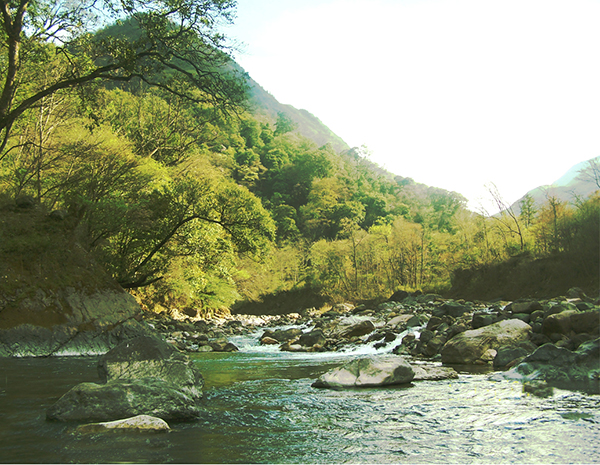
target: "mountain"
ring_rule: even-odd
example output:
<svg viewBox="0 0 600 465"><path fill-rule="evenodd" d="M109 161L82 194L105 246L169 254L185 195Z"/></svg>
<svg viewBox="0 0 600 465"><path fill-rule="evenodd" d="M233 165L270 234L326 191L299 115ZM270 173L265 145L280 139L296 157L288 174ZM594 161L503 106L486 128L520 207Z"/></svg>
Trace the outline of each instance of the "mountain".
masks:
<svg viewBox="0 0 600 465"><path fill-rule="evenodd" d="M248 78L248 83L250 87L250 101L253 115L258 119L273 124L277 119L279 112L283 113L289 117L297 126L295 132L296 132L312 140L319 146L330 144L336 152L341 152L349 149L349 145L333 132L322 122L315 116L306 110L302 109L297 109L290 105L282 104L272 95L251 78Z"/></svg>
<svg viewBox="0 0 600 465"><path fill-rule="evenodd" d="M532 197L537 205L541 205L545 203L548 197L552 196L566 202L572 202L578 198L585 198L594 192L600 189L600 157L594 157L594 158L581 162L573 166L562 176L552 184L540 186L531 190L510 207L517 216L521 212L520 203L528 194Z"/></svg>

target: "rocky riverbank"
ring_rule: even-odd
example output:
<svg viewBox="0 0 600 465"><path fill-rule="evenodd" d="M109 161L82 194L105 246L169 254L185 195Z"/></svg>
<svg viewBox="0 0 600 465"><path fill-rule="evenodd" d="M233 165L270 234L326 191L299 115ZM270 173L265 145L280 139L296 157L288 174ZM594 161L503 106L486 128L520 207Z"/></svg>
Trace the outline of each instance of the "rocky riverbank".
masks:
<svg viewBox="0 0 600 465"><path fill-rule="evenodd" d="M597 393L600 368L597 351L600 326L600 308L598 300L591 298L575 287L567 295L545 300L523 299L512 302L500 301L492 302L449 300L433 294L419 295L398 292L387 301L375 306L341 304L320 309L312 308L279 316L234 315L210 321L177 320L162 316L146 316L146 321L170 343L186 352L233 351L238 349L228 340L232 336L259 332L260 344L277 346L281 351L302 352L340 351L367 345L377 351L437 362L450 366L461 365L488 366L499 371L521 366L510 374L528 382L538 378L560 387L570 387ZM558 365L552 356L539 355L558 348L564 359L570 360L573 373L569 373L567 364ZM529 369L522 368L523 363L528 363ZM542 363L553 368L543 369ZM565 373L561 378L557 372Z"/></svg>

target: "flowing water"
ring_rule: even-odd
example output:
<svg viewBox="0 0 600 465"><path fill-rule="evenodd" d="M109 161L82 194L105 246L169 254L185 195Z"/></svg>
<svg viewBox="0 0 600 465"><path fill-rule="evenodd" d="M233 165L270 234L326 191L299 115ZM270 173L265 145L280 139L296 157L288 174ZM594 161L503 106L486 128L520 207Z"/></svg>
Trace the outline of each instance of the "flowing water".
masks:
<svg viewBox="0 0 600 465"><path fill-rule="evenodd" d="M303 354L281 353L272 348L257 346L255 339L238 337L233 340L242 350L236 353L203 353L192 356L205 377L204 413L197 422L173 423L171 433L142 434L138 433L80 434L73 432L76 425L45 421L45 411L59 397L77 383L85 381L97 382L96 358L69 357L38 359L0 359L0 463L170 463L556 463L600 463L600 396L556 390L553 397L541 398L523 395L520 384L509 381L491 381L488 373L461 372L459 379L416 383L410 386L336 391L315 389L310 386L319 375L356 354L322 353ZM373 351L366 346L361 352Z"/></svg>

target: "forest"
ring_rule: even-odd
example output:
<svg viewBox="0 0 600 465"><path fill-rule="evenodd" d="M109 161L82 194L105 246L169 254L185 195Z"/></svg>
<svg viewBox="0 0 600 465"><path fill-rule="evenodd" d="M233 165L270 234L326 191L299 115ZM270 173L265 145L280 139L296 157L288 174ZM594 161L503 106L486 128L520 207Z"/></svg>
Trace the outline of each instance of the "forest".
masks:
<svg viewBox="0 0 600 465"><path fill-rule="evenodd" d="M74 240L148 308L192 308L207 316L243 301L260 301L264 296L300 290L321 295L331 302L385 299L398 289L445 294L467 290L477 297L473 282L500 266L548 263L538 274L522 271L540 283L556 275L550 286L580 286L597 292L598 274L600 197L597 193L568 202L549 195L542 205L525 196L517 214L493 188L489 191L502 213L471 212L461 195L388 173L371 161L367 146L337 152L331 144L320 145L297 132L297 123L284 111L270 118L251 97L250 79L233 61L229 47L219 31L220 22L233 20L234 1L155 0L118 2L83 1L57 5L51 1L3 1L0 67L0 200L3 205L25 197L66 224ZM599 174L595 164L588 173Z"/></svg>

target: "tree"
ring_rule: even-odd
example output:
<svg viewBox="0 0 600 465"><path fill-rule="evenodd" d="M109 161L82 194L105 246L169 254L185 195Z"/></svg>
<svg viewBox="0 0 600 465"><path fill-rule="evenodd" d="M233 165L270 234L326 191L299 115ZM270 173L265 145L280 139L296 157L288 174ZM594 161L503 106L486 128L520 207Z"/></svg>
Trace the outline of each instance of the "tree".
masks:
<svg viewBox="0 0 600 465"><path fill-rule="evenodd" d="M231 22L235 4L234 0L134 0L122 1L100 0L82 0L71 2L56 2L52 0L0 0L0 61L2 65L0 71L0 153L6 145L12 126L23 114L46 97L64 89L72 89L96 82L116 81L125 83L136 80L149 86L158 86L183 98L220 108L231 109L242 103L245 97L246 83L233 68L224 36L217 30L222 21ZM26 71L30 64L51 60L55 54L63 55L72 65L48 82L36 87L26 86ZM116 25L98 32L94 29L110 21L117 21ZM54 44L54 52L48 51L48 44Z"/></svg>

